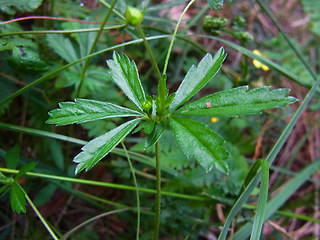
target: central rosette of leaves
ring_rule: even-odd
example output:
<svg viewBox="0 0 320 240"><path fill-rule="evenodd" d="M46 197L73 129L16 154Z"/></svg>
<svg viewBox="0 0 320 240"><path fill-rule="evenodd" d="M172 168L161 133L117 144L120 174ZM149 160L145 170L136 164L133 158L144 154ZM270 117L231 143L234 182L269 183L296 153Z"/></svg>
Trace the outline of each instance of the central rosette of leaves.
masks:
<svg viewBox="0 0 320 240"><path fill-rule="evenodd" d="M261 87L248 91L248 86L243 86L211 94L193 102L188 101L213 78L220 68L226 56L223 47L213 57L208 53L197 66L192 65L175 94L168 95L165 75L158 83L158 96L146 96L138 74L136 64L125 55L114 52L113 59L107 61L109 72L114 82L135 105L135 109L126 108L110 103L84 99L77 99L73 102L64 102L59 104L60 108L49 112L50 117L47 122L58 126L76 123L82 123L102 119L118 117L133 117L134 119L128 121L99 137L92 140L82 148L82 152L77 155L73 161L77 163L76 174L84 169L89 170L104 157L132 131L136 132L142 130L148 135L145 144L145 149L153 146L160 138L167 124L171 128L178 144L185 155L189 158L194 157L202 167L209 171L214 168L225 173L229 171L225 161L228 157L228 153L224 146L224 139L217 133L200 122L183 117L187 115L196 116L224 116L233 117L242 114L256 114L265 109L280 107L295 102L296 98L288 97L290 89L278 89L271 91L271 87Z"/></svg>

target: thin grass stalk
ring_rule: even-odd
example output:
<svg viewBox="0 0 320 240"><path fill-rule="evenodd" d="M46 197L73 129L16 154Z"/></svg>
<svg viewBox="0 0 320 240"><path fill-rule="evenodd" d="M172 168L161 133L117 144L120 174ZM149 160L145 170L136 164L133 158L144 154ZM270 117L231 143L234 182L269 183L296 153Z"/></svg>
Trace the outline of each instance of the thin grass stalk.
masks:
<svg viewBox="0 0 320 240"><path fill-rule="evenodd" d="M254 217L254 222L251 234L250 240L259 240L261 235L263 225L265 216L268 197L269 174L269 165L267 161L266 160L262 160L261 165L261 179L260 192L258 200L258 205L255 218Z"/></svg>
<svg viewBox="0 0 320 240"><path fill-rule="evenodd" d="M121 144L125 152L128 162L132 175L134 183L134 185L136 189L136 193L137 209L137 224L136 239L139 240L140 222L140 204L139 191L138 186L134 169L130 159L130 157L123 141L121 141Z"/></svg>
<svg viewBox="0 0 320 240"><path fill-rule="evenodd" d="M179 26L181 22L184 15L192 4L193 4L195 0L191 0L185 8L182 13L178 21L172 37L172 39L169 46L167 54L165 61L163 73L163 75L166 75L167 68L170 56L175 39L178 29Z"/></svg>
<svg viewBox="0 0 320 240"><path fill-rule="evenodd" d="M49 225L46 221L42 216L36 207L33 203L31 199L30 199L28 195L20 185L21 184L17 184L21 190L22 190L24 194L26 199L36 214L37 215L44 226L50 234L54 240L59 240L59 239L55 234Z"/></svg>
<svg viewBox="0 0 320 240"><path fill-rule="evenodd" d="M92 54L100 36L106 23L110 16L115 5L117 1L118 0L113 0L113 1L103 21L100 26L100 28L96 36L89 52L89 55ZM82 69L80 77L80 83L76 93L76 98L79 97L84 82L84 78L86 73L87 67L89 66L90 58L87 58Z"/></svg>
<svg viewBox="0 0 320 240"><path fill-rule="evenodd" d="M160 221L161 203L161 175L160 156L160 145L158 140L155 145L156 157L156 207L155 226L155 230L153 240L157 240L158 238L160 225Z"/></svg>

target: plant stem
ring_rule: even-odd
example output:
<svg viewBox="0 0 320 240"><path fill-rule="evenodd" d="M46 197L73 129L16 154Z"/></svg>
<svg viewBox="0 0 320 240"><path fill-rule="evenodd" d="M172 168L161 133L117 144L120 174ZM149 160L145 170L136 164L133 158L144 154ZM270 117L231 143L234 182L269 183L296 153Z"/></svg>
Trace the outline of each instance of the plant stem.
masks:
<svg viewBox="0 0 320 240"><path fill-rule="evenodd" d="M100 36L106 23L110 16L115 5L117 1L118 0L113 0L113 1L103 21L100 26L100 28L95 38L90 50L89 55L92 54ZM80 77L80 83L76 93L76 98L79 97L84 81L86 70L89 64L90 58L87 58L82 69L82 71Z"/></svg>
<svg viewBox="0 0 320 240"><path fill-rule="evenodd" d="M170 55L175 38L176 34L177 34L178 28L181 22L184 15L190 6L192 5L195 0L191 0L185 8L180 17L178 21L172 37L166 58L163 72L163 75L167 74L166 73L167 68L169 60Z"/></svg>
<svg viewBox="0 0 320 240"><path fill-rule="evenodd" d="M26 199L29 203L32 208L41 221L52 237L53 239L58 240L60 239L55 235L53 231L49 225L46 221L42 216L35 206L32 201L24 190L20 185L19 183L18 185L20 188L24 193Z"/></svg>
<svg viewBox="0 0 320 240"><path fill-rule="evenodd" d="M136 27L139 33L143 40L143 42L151 58L151 62L157 73L159 81L163 80L162 79L162 76L156 61L154 56L149 45L142 28L140 24L139 23Z"/></svg>
<svg viewBox="0 0 320 240"><path fill-rule="evenodd" d="M61 33L65 34L78 33L91 32L95 32L100 30L100 28L86 28L88 29L83 29L65 30L42 30L32 31L18 32L2 33L1 32L0 37L7 36L16 35L35 34L54 34ZM109 27L104 27L103 30L109 30L122 28L126 26L126 24L117 24L119 25L107 26Z"/></svg>
<svg viewBox="0 0 320 240"><path fill-rule="evenodd" d="M156 154L156 209L155 228L154 236L153 240L157 240L158 239L160 223L160 219L161 203L161 176L160 157L160 145L158 140L155 146Z"/></svg>
<svg viewBox="0 0 320 240"><path fill-rule="evenodd" d="M140 204L139 191L138 186L134 169L131 162L130 157L123 141L121 141L121 144L125 152L130 168L133 178L134 183L136 190L137 208L137 227L136 238L137 240L139 239L140 221Z"/></svg>

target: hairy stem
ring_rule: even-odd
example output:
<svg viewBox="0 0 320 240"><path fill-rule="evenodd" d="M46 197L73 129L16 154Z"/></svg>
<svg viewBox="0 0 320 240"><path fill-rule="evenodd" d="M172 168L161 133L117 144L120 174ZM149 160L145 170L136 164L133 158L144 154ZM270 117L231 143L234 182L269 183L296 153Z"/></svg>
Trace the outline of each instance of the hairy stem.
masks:
<svg viewBox="0 0 320 240"><path fill-rule="evenodd" d="M161 74L158 66L154 56L152 52L148 42L146 38L142 28L140 24L139 23L136 27L140 35L143 40L143 42L151 58L151 62L157 73L159 81L161 81L162 77L162 75Z"/></svg>
<svg viewBox="0 0 320 240"><path fill-rule="evenodd" d="M106 23L110 16L115 5L117 0L113 0L113 1L105 17L95 38L90 50L89 55L92 54L100 36ZM88 66L89 64L90 58L87 58L82 69L82 71L80 77L80 83L76 93L76 98L79 97L84 81L85 74Z"/></svg>
<svg viewBox="0 0 320 240"><path fill-rule="evenodd" d="M160 158L160 146L159 141L158 141L155 146L156 154L156 210L155 229L154 236L153 240L157 240L158 239L160 223L160 219L161 201L161 177Z"/></svg>
<svg viewBox="0 0 320 240"><path fill-rule="evenodd" d="M140 221L140 204L139 191L137 182L134 169L130 159L130 157L124 143L122 141L121 144L125 152L128 162L133 178L134 183L136 190L137 208L137 227L136 238L137 240L139 239Z"/></svg>

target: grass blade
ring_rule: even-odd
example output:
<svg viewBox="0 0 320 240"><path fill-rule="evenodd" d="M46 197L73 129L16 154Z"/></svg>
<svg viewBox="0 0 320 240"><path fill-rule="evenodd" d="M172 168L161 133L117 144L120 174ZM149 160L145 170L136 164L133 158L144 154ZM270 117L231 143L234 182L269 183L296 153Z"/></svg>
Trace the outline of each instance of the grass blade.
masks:
<svg viewBox="0 0 320 240"><path fill-rule="evenodd" d="M267 161L266 160L262 160L261 165L261 181L260 192L258 202L258 206L257 211L254 222L250 239L255 240L259 240L260 238L263 225L265 217L267 203L268 195L269 175L269 165Z"/></svg>
<svg viewBox="0 0 320 240"><path fill-rule="evenodd" d="M291 180L289 182L273 199L269 201L266 207L266 214L264 218L264 221L270 218L288 199L292 194L296 192L299 187L301 187L310 176L316 172L317 172L320 167L320 159L318 159L305 168L299 173ZM235 239L240 240L244 240L248 238L249 236L250 228L252 227L252 223L248 222L237 232L235 233L234 238Z"/></svg>

